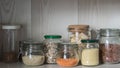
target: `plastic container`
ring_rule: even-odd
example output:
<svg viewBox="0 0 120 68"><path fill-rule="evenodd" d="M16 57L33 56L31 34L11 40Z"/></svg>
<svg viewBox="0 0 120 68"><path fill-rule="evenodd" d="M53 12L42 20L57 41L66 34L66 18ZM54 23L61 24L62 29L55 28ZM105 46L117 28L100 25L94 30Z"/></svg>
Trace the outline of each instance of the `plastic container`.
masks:
<svg viewBox="0 0 120 68"><path fill-rule="evenodd" d="M22 42L22 49L21 47L22 51L22 60L25 65L30 66L36 66L44 64L45 58L45 56L43 50L43 44L38 42L32 41L26 41Z"/></svg>
<svg viewBox="0 0 120 68"><path fill-rule="evenodd" d="M119 63L120 61L120 29L113 29L107 28L109 29L100 29L100 54L102 58L101 59L102 61L100 62L105 63L112 64Z"/></svg>
<svg viewBox="0 0 120 68"><path fill-rule="evenodd" d="M62 41L61 42L61 37L63 36L59 35L45 35L44 38L45 38L44 42L45 48L46 59L46 63L56 63L56 59L58 51L59 45Z"/></svg>
<svg viewBox="0 0 120 68"><path fill-rule="evenodd" d="M17 37L21 35L19 34L18 34L20 30L19 30L21 26L19 25L2 25L3 35L3 53L2 58L3 62L16 62L18 60L19 46L19 37Z"/></svg>
<svg viewBox="0 0 120 68"><path fill-rule="evenodd" d="M77 44L67 43L63 43L62 42L61 47L59 51L58 56L56 60L57 64L61 66L67 66L68 67L77 66L79 62L78 48L78 45Z"/></svg>
<svg viewBox="0 0 120 68"><path fill-rule="evenodd" d="M84 46L82 51L81 64L85 66L94 66L99 65L99 47L98 40L88 39L90 40L81 40L81 41Z"/></svg>

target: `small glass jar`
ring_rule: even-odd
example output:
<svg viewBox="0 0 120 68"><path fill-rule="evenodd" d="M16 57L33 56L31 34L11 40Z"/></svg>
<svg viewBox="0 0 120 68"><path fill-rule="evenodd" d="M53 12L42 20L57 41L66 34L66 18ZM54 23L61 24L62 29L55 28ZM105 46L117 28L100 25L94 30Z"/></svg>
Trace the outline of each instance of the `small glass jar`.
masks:
<svg viewBox="0 0 120 68"><path fill-rule="evenodd" d="M59 35L45 35L44 38L45 38L44 42L45 48L46 59L46 63L56 63L56 59L58 51L59 45L62 41L61 42L61 37L63 36Z"/></svg>
<svg viewBox="0 0 120 68"><path fill-rule="evenodd" d="M77 44L69 43L63 43L62 42L61 47L58 54L56 61L58 65L63 66L68 66L69 67L78 65L79 61L78 49L78 45Z"/></svg>
<svg viewBox="0 0 120 68"><path fill-rule="evenodd" d="M100 54L102 58L101 57L102 61L100 62L105 63L111 63L109 64L119 63L120 61L120 29L113 29L107 28L109 29L100 29Z"/></svg>
<svg viewBox="0 0 120 68"><path fill-rule="evenodd" d="M82 65L87 66L94 66L99 65L99 47L98 40L90 39L86 39L88 40L81 40L81 41L84 46L82 51L82 55L81 60Z"/></svg>
<svg viewBox="0 0 120 68"><path fill-rule="evenodd" d="M25 65L29 66L33 66L42 65L43 64L45 60L45 56L43 50L43 44L38 42L30 41L25 41L21 44L23 44L22 47L22 60Z"/></svg>
<svg viewBox="0 0 120 68"><path fill-rule="evenodd" d="M88 39L89 37L89 25L70 25L68 26L69 38L71 43L75 43L80 44L82 39Z"/></svg>

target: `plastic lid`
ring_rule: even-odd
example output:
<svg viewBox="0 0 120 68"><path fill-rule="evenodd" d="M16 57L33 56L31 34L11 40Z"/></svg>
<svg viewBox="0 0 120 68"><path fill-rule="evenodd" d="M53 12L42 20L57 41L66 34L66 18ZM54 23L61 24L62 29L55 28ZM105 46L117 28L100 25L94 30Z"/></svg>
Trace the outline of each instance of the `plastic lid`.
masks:
<svg viewBox="0 0 120 68"><path fill-rule="evenodd" d="M97 43L99 41L95 39L85 39L80 41L83 43Z"/></svg>
<svg viewBox="0 0 120 68"><path fill-rule="evenodd" d="M60 35L45 35L44 38L47 39L57 39L63 37Z"/></svg>
<svg viewBox="0 0 120 68"><path fill-rule="evenodd" d="M2 25L2 29L20 29L21 26L19 25Z"/></svg>

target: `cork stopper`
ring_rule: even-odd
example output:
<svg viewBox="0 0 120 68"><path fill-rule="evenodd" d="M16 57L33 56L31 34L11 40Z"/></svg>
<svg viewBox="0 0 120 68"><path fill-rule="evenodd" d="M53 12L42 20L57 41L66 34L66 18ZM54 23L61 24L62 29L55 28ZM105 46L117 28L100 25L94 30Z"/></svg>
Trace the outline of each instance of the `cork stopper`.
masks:
<svg viewBox="0 0 120 68"><path fill-rule="evenodd" d="M68 31L71 32L84 32L88 31L89 27L89 25L69 25L68 27Z"/></svg>

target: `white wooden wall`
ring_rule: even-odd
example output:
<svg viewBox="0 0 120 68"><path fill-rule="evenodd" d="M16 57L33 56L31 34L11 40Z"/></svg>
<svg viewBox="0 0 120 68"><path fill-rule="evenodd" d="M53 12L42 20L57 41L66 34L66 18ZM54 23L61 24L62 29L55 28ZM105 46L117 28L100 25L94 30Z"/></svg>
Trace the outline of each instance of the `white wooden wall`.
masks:
<svg viewBox="0 0 120 68"><path fill-rule="evenodd" d="M46 34L58 34L62 35L64 40L67 40L68 38L68 34L67 29L68 25L73 24L87 24L91 26L91 28L97 29L102 28L119 28L120 26L120 0L0 0L0 23L3 24L7 23L12 24L22 24L24 29L23 33L24 37L23 39L27 39L31 38L39 41L43 41L44 39L43 35L44 36Z"/></svg>

